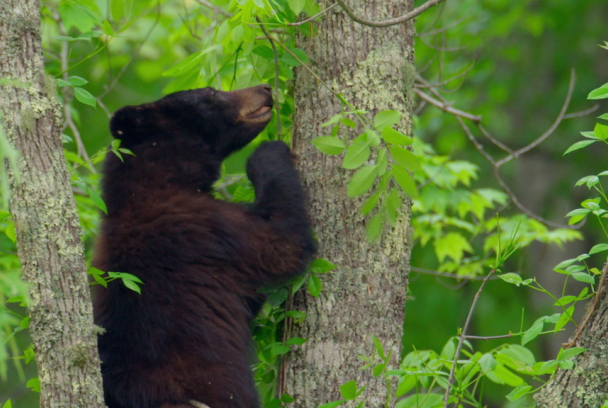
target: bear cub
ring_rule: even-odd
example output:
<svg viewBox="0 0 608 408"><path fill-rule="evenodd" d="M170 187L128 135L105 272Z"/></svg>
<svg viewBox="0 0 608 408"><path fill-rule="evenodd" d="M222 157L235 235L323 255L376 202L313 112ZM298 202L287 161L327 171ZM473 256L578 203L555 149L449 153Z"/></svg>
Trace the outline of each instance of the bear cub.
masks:
<svg viewBox="0 0 608 408"><path fill-rule="evenodd" d="M110 126L112 135L135 154L121 160L111 153L105 160L102 190L108 212L103 218L93 266L104 271L127 272L139 277L144 283L140 294L128 289L119 281L110 282L107 289L95 286L95 323L106 330L98 339L106 404L110 408L191 408L189 401L197 401L213 408L258 408L260 404L251 370L251 323L266 298L258 292L261 287L285 282L303 272L316 251L306 210L306 199L288 146L278 141L262 143L248 160L246 170L255 190L255 202L248 206L215 200L212 196L212 186L219 176L222 160L254 139L270 121L272 113L271 88L265 85L235 91L224 92L208 88L177 92L152 103L122 108L113 115Z"/></svg>

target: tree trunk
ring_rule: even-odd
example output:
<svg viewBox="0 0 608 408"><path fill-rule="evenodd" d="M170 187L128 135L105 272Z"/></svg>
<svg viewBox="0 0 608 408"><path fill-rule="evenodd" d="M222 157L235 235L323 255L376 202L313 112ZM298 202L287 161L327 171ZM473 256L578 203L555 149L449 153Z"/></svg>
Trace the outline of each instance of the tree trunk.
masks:
<svg viewBox="0 0 608 408"><path fill-rule="evenodd" d="M330 132L319 125L341 111L340 101L304 69L300 67L295 83L294 150L298 158L302 178L310 197L310 211L320 246L320 255L337 265L337 269L322 276L323 290L318 300L301 290L295 297L295 308L308 313L305 322L294 328L294 335L309 340L291 354L285 364L285 391L296 398L298 407L317 407L321 404L340 399L339 386L354 379L359 387L366 386L364 396L367 408L385 406L387 399L387 385L381 377L374 378L370 370L360 371L364 363L357 355L372 356L374 348L371 335L376 336L391 355L392 368L399 363L405 306L410 250L409 199L402 208L402 213L395 226L386 230L378 241L370 242L365 237L365 219L359 208L365 197L352 199L346 196L346 185L353 171L341 169L342 156L328 156L316 150L309 141ZM371 28L354 22L338 7L334 7L316 27L318 33L312 37L300 36L297 47L304 49L310 58L312 70L335 91L341 94L358 109L366 110L370 119L380 110L393 109L404 114L398 128L406 134L411 134L413 68L413 46L414 30L411 22L387 28ZM348 5L357 16L376 21L401 16L412 8L412 1L380 0L349 0ZM334 2L324 1L323 8Z"/></svg>
<svg viewBox="0 0 608 408"><path fill-rule="evenodd" d="M30 331L34 344L41 388L41 407L95 408L104 406L95 328L93 320L80 227L61 141L61 109L56 97L56 86L53 79L45 77L40 34L40 2L36 0L4 0L0 6L0 104L5 130L9 140L19 152L18 174L13 175L10 208L15 223L19 256L21 261L24 279L31 284Z"/></svg>
<svg viewBox="0 0 608 408"><path fill-rule="evenodd" d="M608 264L605 264L595 296L591 301L575 334L566 346L570 347L574 346L588 349L574 358L574 368L567 370L559 369L548 385L543 388L535 397L538 408L600 408L608 396Z"/></svg>

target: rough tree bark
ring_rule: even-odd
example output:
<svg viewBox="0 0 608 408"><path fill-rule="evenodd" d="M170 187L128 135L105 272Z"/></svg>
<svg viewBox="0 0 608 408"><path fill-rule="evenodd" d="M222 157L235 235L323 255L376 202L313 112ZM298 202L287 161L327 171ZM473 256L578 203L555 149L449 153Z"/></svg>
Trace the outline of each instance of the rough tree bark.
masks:
<svg viewBox="0 0 608 408"><path fill-rule="evenodd" d="M402 214L395 227L385 231L379 241L371 243L365 237L364 218L358 209L365 198L351 199L346 196L346 185L352 173L341 168L342 157L323 155L310 144L311 139L328 133L319 125L341 110L340 101L304 69L299 69L295 83L294 150L299 160L300 170L311 200L311 214L323 257L338 265L337 269L323 276L323 290L318 300L301 291L295 297L295 308L306 312L308 317L304 323L294 328L296 336L307 338L308 342L290 356L285 364L285 391L296 398L297 407L316 407L329 401L340 399L339 386L351 380L356 380L359 387L367 387L364 394L368 407L383 407L387 398L386 383L380 378L373 378L370 370L362 372L359 368L364 364L357 355L372 356L373 350L371 335L375 335L392 355L392 363L395 368L399 361L405 306L410 250L409 201L402 208ZM380 110L393 109L404 114L399 129L407 134L411 133L413 66L413 45L414 31L411 21L389 28L372 28L354 22L338 7L334 7L317 26L317 36L298 38L298 46L306 51L310 58L312 70L335 91L340 93L357 108L368 111L370 119ZM413 1L381 0L349 0L348 5L356 15L377 21L400 16L412 9ZM321 7L332 5L332 1L322 1Z"/></svg>
<svg viewBox="0 0 608 408"><path fill-rule="evenodd" d="M535 397L538 408L600 408L608 396L608 264L605 264L595 296L591 301L576 332L567 345L567 347L581 347L588 350L576 357L573 369L567 370L560 369L546 387L541 390Z"/></svg>
<svg viewBox="0 0 608 408"><path fill-rule="evenodd" d="M53 80L45 77L40 34L40 0L3 0L0 4L0 110L9 140L19 151L18 170L19 182L13 176L10 209L15 223L18 249L24 279L31 283L30 331L34 344L41 388L41 407L104 408L95 329L93 320L80 227L61 141L62 125L61 108L56 98L56 86Z"/></svg>

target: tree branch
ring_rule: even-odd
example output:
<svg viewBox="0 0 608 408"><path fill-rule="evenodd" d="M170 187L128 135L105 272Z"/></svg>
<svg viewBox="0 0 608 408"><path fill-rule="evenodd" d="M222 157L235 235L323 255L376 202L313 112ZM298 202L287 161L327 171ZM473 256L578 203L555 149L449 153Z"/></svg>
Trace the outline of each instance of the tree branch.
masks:
<svg viewBox="0 0 608 408"><path fill-rule="evenodd" d="M343 0L337 0L337 2L351 19L356 22L363 25L379 28L400 24L414 18L430 8L446 0L431 0L400 17L391 19L381 22L376 22L358 17L353 12L344 2Z"/></svg>
<svg viewBox="0 0 608 408"><path fill-rule="evenodd" d="M595 106L585 111L570 114L566 114L572 95L576 78L574 70L572 70L567 94L559 114L551 127L533 142L522 148L514 151L493 137L482 125L482 117L479 115L474 115L452 107L438 91L419 75L417 75L417 80L431 92L435 97L429 95L418 88L413 89L423 100L454 116L470 141L474 146L486 159L493 167L494 176L502 188L509 196L514 205L520 210L528 216L548 226L555 228L577 229L584 224L580 223L573 226L556 223L545 219L535 214L524 206L502 178L499 172L500 166L528 152L541 143L554 133L557 127L564 119L582 116L583 114L593 112L596 108ZM497 161L485 150L483 145L479 142L463 119L467 119L473 122L485 137L496 146L509 154L502 159Z"/></svg>

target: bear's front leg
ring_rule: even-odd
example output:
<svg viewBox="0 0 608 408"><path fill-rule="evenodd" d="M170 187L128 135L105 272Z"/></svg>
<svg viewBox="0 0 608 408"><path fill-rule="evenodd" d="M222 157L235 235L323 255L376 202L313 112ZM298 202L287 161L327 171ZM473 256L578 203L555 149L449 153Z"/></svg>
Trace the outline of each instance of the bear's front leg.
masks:
<svg viewBox="0 0 608 408"><path fill-rule="evenodd" d="M277 234L284 236L286 241L295 242L300 248L300 258L308 261L316 251L316 244L312 236L311 227L307 211L307 198L294 165L294 157L287 145L280 141L263 142L250 157L247 163L247 174L255 189L255 201L253 210L257 215L270 224Z"/></svg>

